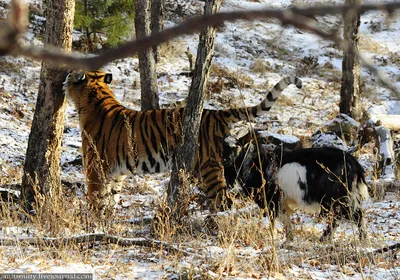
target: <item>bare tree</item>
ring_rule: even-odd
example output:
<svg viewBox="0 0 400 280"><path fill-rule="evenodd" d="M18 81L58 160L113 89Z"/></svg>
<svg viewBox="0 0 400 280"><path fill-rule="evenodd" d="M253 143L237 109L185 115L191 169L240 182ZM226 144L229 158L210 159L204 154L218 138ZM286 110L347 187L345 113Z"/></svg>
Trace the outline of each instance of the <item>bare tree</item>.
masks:
<svg viewBox="0 0 400 280"><path fill-rule="evenodd" d="M140 75L141 93L141 110L144 111L152 109L158 109L159 105L158 88L157 83L156 70L154 54L153 50L151 48L149 49L138 52L139 62ZM150 35L151 31L150 32L151 15L150 11L151 7L151 0L135 0L135 27L137 40L138 39L144 38Z"/></svg>
<svg viewBox="0 0 400 280"><path fill-rule="evenodd" d="M187 172L192 172L194 164L194 159L197 146L197 142L203 107L203 103L205 92L205 87L208 80L211 61L213 56L216 31L215 27L207 27L200 35L195 68L189 93L188 100L184 116L182 132L182 139L180 144L178 144L172 166L171 180L168 186L168 203L172 209L177 209L178 202L182 201L182 194L185 188L182 179L179 175L179 171L183 170ZM204 15L216 13L221 5L221 0L205 0ZM179 219L180 214L178 210L177 214Z"/></svg>
<svg viewBox="0 0 400 280"><path fill-rule="evenodd" d="M65 98L63 90L63 82L65 79L65 71L60 68L56 68L43 63L41 71L40 82L35 112L29 139L22 181L22 190L24 201L24 206L27 211L32 210L32 203L34 202L35 188L46 197L52 197L59 194L61 190L60 167L61 140L64 127L65 107ZM72 35L75 1L73 0L55 0L51 1L46 1L46 25L45 44L50 44L59 48L65 51L70 51L72 46Z"/></svg>
<svg viewBox="0 0 400 280"><path fill-rule="evenodd" d="M164 0L152 0L151 7L151 30L152 34L155 34L163 30L164 15L165 11L164 6ZM159 57L160 55L158 46L153 46L153 50L155 61L157 64L159 61Z"/></svg>
<svg viewBox="0 0 400 280"><path fill-rule="evenodd" d="M344 53L342 65L342 74L340 98L340 112L348 115L357 120L362 119L362 109L360 101L360 65L358 57L353 50L359 51L359 36L360 16L359 12L353 9L350 9L344 17L344 39L350 47L348 50L344 50ZM355 4L360 5L362 0L346 0L346 5Z"/></svg>

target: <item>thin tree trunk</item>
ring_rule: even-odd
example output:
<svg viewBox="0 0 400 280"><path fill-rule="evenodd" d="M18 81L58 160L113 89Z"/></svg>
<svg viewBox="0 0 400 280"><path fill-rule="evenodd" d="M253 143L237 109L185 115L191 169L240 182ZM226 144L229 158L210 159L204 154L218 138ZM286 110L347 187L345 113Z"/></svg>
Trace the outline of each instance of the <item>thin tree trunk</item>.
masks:
<svg viewBox="0 0 400 280"><path fill-rule="evenodd" d="M89 27L85 27L86 39L86 53L90 53L92 50L92 42L90 36L90 32ZM88 0L85 0L84 3L84 13L87 18L88 15Z"/></svg>
<svg viewBox="0 0 400 280"><path fill-rule="evenodd" d="M22 181L22 191L25 209L29 211L32 210L32 203L35 202L35 188L46 197L52 197L61 193L60 166L61 140L64 127L65 105L66 104L63 89L63 82L65 79L65 70L53 68L43 64L41 69L40 82L35 112L30 133ZM46 26L45 43L50 44L65 51L70 51L72 46L72 35L75 1L71 0L55 0L51 1L47 1L46 14Z"/></svg>
<svg viewBox="0 0 400 280"><path fill-rule="evenodd" d="M141 110L144 111L159 108L159 102L157 81L155 63L154 54L152 49L148 49L145 51L138 53L139 61L140 76L141 92ZM150 26L151 18L150 14L151 4L150 0L135 0L135 22L136 38L138 39L143 38L151 34Z"/></svg>
<svg viewBox="0 0 400 280"><path fill-rule="evenodd" d="M163 30L164 12L165 12L164 7L164 0L152 0L151 7L151 30L152 34L159 32ZM157 64L159 61L159 50L158 46L154 46L156 47L153 47L153 53L155 61Z"/></svg>
<svg viewBox="0 0 400 280"><path fill-rule="evenodd" d="M213 56L216 31L215 27L207 27L200 35L195 68L184 117L182 132L182 141L177 147L172 167L171 179L167 189L169 206L173 209L177 209L177 205L183 201L182 196L185 192L185 187L182 179L179 175L179 171L192 172L194 164L194 160L198 143L198 137L201 120L206 84L208 80L211 61ZM217 12L221 4L221 0L205 0L204 14L211 14ZM179 219L180 213L176 212Z"/></svg>
<svg viewBox="0 0 400 280"><path fill-rule="evenodd" d="M340 102L340 112L348 115L357 120L362 119L362 109L360 101L360 66L359 61L356 55L350 51L344 53L342 65L341 95ZM350 46L357 50L359 49L359 37L360 15L351 10L344 17L344 40L346 40ZM361 0L346 0L346 4L361 4Z"/></svg>

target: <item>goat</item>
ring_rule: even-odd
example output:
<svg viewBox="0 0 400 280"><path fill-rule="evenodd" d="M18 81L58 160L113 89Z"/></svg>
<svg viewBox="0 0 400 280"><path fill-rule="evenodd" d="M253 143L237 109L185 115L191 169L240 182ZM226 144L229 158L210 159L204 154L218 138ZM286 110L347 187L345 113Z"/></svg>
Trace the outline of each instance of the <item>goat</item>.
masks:
<svg viewBox="0 0 400 280"><path fill-rule="evenodd" d="M297 208L312 214L320 212L322 216L329 216L331 220L321 237L321 241L331 237L340 217L353 221L358 225L360 239L365 239L366 235L364 213L361 207L361 202L369 197L368 190L364 175L364 170L357 160L350 154L336 148L311 148L288 151L280 150L272 152L267 150L267 145L257 143L256 140L250 140L243 149L224 143L224 168L225 180L230 187L238 183L245 195L253 198L260 208L264 210L264 215L270 217L272 228L275 228L275 219L279 218L284 225L288 239L292 239L290 216Z"/></svg>

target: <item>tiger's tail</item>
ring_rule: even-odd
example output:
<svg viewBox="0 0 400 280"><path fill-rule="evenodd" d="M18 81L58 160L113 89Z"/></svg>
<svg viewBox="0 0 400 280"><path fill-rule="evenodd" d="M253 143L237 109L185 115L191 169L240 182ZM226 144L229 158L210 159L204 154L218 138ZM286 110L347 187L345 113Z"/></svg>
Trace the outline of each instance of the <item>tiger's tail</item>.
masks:
<svg viewBox="0 0 400 280"><path fill-rule="evenodd" d="M231 109L229 110L234 119L233 121L246 120L244 119L252 120L256 117L263 115L270 110L285 88L292 84L296 85L296 87L300 89L302 87L302 83L301 79L295 76L289 76L280 80L267 94L264 100L256 106L250 107Z"/></svg>

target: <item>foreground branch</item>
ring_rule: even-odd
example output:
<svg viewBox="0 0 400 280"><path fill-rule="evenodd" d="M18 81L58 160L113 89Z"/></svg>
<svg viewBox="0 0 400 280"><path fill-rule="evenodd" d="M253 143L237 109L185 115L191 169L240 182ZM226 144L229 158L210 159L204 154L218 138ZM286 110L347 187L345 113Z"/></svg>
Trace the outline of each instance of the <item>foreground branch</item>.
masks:
<svg viewBox="0 0 400 280"><path fill-rule="evenodd" d="M395 251L400 249L400 243L395 243L395 244L385 247L375 250L371 253L376 254L378 254L387 252L391 251Z"/></svg>
<svg viewBox="0 0 400 280"><path fill-rule="evenodd" d="M200 16L191 18L174 27L156 33L144 38L126 43L117 48L108 50L103 52L99 55L85 58L69 55L54 48L38 48L31 46L22 45L19 40L26 28L27 14L24 10L24 5L18 0L12 0L12 8L6 25L0 28L0 55L10 54L16 56L20 55L43 61L43 62L71 69L82 69L89 70L98 69L112 61L128 57L152 47L162 44L179 36L202 32L206 27L211 26L217 27L227 21L246 20L252 21L260 19L271 18L277 19L283 24L289 24L297 28L301 28L319 36L326 40L333 41L345 50L347 50L357 55L366 67L379 78L380 82L398 96L400 96L399 90L367 59L335 34L328 33L320 29L309 17L338 14L345 16L349 11L362 14L371 11L384 11L391 15L396 9L400 9L400 2L394 2L383 4L343 5L298 8L294 7L287 9L272 9L226 12Z"/></svg>
<svg viewBox="0 0 400 280"><path fill-rule="evenodd" d="M19 0L11 0L11 10L4 24L0 29L0 55L5 55L11 53L16 46L18 46L18 41L26 30L28 26L28 19L27 6L22 4Z"/></svg>
<svg viewBox="0 0 400 280"><path fill-rule="evenodd" d="M66 54L54 49L45 49L19 45L12 53L14 55L21 55L42 60L46 62L78 69L97 69L106 64L114 60L130 56L136 53L158 45L180 36L197 33L203 30L208 26L212 26L216 27L227 21L246 20L252 21L257 19L274 18L279 20L283 23L287 23L300 28L307 28L302 24L301 20L294 20L293 14L299 15L303 16L302 19L309 16L320 16L330 14L340 14L345 15L350 8L355 12L362 14L369 11L379 10L388 12L390 15L395 10L400 8L400 2L393 2L384 4L346 5L315 7L299 8L295 7L287 9L271 9L227 12L221 12L216 14L200 16L191 18L176 26L135 41L128 42L117 48L108 50L95 57L83 58ZM331 38L325 38L319 33L318 35L326 39ZM315 30L308 30L312 32Z"/></svg>

